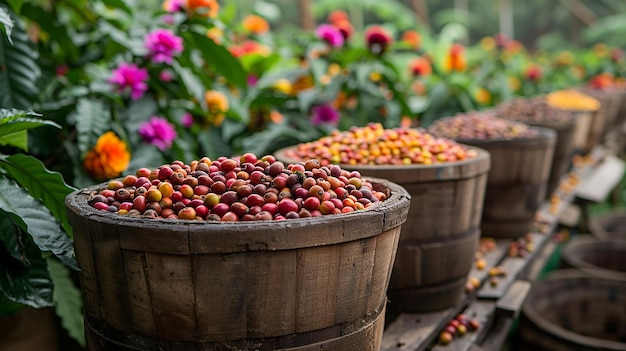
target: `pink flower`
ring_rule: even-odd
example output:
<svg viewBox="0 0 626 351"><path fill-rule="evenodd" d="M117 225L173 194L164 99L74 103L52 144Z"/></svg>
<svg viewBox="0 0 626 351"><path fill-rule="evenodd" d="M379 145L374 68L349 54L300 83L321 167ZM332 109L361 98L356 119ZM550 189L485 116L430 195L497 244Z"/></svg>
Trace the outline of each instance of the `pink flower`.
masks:
<svg viewBox="0 0 626 351"><path fill-rule="evenodd" d="M142 124L138 131L144 142L152 144L161 150L164 150L172 146L172 142L177 138L177 133L173 125L169 123L166 119L162 117L152 116L149 121Z"/></svg>
<svg viewBox="0 0 626 351"><path fill-rule="evenodd" d="M335 47L341 47L344 43L344 37L341 32L338 28L332 25L328 24L322 24L317 27L315 32L316 36L321 39L327 42L330 46Z"/></svg>
<svg viewBox="0 0 626 351"><path fill-rule="evenodd" d="M171 31L167 29L155 29L145 37L145 47L150 51L148 55L152 58L152 62L157 63L163 62L171 65L173 56L180 54L183 50L183 42L182 38L177 36Z"/></svg>
<svg viewBox="0 0 626 351"><path fill-rule="evenodd" d="M193 117L190 113L186 112L181 117L181 124L186 128L190 128L193 124Z"/></svg>
<svg viewBox="0 0 626 351"><path fill-rule="evenodd" d="M142 68L138 68L135 64L121 63L118 68L112 71L112 75L107 82L117 85L118 90L122 92L130 89L131 98L134 100L141 98L148 89L148 86L146 82L149 77L148 71Z"/></svg>
<svg viewBox="0 0 626 351"><path fill-rule="evenodd" d="M339 112L329 105L320 105L312 107L312 114L311 122L313 125L328 124L333 125L337 125L339 121L340 117Z"/></svg>
<svg viewBox="0 0 626 351"><path fill-rule="evenodd" d="M171 71L167 70L162 70L159 75L159 79L163 82L171 82L173 79L173 75Z"/></svg>

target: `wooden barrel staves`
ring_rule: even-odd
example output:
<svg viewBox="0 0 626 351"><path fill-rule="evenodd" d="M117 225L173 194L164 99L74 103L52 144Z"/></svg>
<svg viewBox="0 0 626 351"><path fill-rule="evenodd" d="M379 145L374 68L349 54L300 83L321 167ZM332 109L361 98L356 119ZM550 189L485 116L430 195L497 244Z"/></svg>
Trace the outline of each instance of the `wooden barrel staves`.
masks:
<svg viewBox="0 0 626 351"><path fill-rule="evenodd" d="M407 165L403 166L383 165L341 165L342 168L359 171L363 176L383 178L398 184L405 188L411 196L411 203L407 220L402 227L399 244L388 293L390 303L387 307L391 313L432 311L446 308L458 303L464 291L467 276L473 262L480 235L479 227L485 190L490 163L489 153L476 147L478 157L456 162L431 165ZM274 153L277 158L290 163L298 161L286 156L287 148Z"/></svg>
<svg viewBox="0 0 626 351"><path fill-rule="evenodd" d="M86 333L89 350L220 350L268 350L285 349L302 351L317 350L378 350L382 339L387 289L397 248L401 226L407 217L410 195L400 186L384 180L370 179L376 190L388 192L389 199L368 209L345 214L280 221L234 222L212 222L124 217L94 209L87 202L90 193L102 189L104 184L80 190L68 195L66 202L70 222L74 230L77 260L81 269L80 278L85 304Z"/></svg>
<svg viewBox="0 0 626 351"><path fill-rule="evenodd" d="M601 240L589 235L581 235L575 237L564 246L561 256L562 265L567 268L573 268L593 274L603 278L619 280L626 282L626 241L612 239L606 240Z"/></svg>
<svg viewBox="0 0 626 351"><path fill-rule="evenodd" d="M539 127L535 127L539 132L538 136L531 138L499 140L456 140L462 143L469 144L487 150L491 156L491 167L488 174L481 225L482 236L498 238L514 238L523 235L532 229L534 223L536 211L541 203L545 198L553 156L556 138L556 133L551 129Z"/></svg>
<svg viewBox="0 0 626 351"><path fill-rule="evenodd" d="M521 340L520 345L522 350L622 350L626 350L626 289L626 282L596 277L576 270L559 270L552 273L543 280L534 283L522 307L519 332Z"/></svg>

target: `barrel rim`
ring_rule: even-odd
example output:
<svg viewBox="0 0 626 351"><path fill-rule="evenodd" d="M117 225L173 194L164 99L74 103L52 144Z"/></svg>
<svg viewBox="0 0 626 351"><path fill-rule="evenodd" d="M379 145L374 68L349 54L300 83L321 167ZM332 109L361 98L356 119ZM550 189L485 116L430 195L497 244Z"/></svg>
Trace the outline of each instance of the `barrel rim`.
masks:
<svg viewBox="0 0 626 351"><path fill-rule="evenodd" d="M607 213L590 217L588 225L591 232L595 236L602 240L607 240L612 239L624 241L626 238L626 231L622 233L617 233L606 230L606 225L618 220L622 219L626 222L626 209L617 209Z"/></svg>
<svg viewBox="0 0 626 351"><path fill-rule="evenodd" d="M540 281L535 283L529 292L525 301L522 306L522 313L531 321L543 330L547 331L556 337L585 346L595 348L601 347L613 350L622 350L626 349L626 343L592 337L576 333L544 319L539 311L537 311L531 303L533 294L538 289L537 283L556 281L560 280L575 279L601 280L605 282L626 286L625 282L603 278L590 273L574 269L561 269L563 270L553 271Z"/></svg>
<svg viewBox="0 0 626 351"><path fill-rule="evenodd" d="M335 244L377 236L391 229L401 226L407 219L411 195L401 186L388 180L371 177L362 177L376 187L384 187L389 190L388 198L381 203L362 210L342 214L277 221L216 222L175 219L132 217L95 209L86 202L91 192L105 189L107 182L76 190L65 197L66 211L74 216L93 222L114 227L135 228L147 228L153 231L162 228L167 233L160 233L172 239L186 236L188 241L199 243L202 249L195 249L194 253L205 252L222 252L228 248L232 248L231 252L265 250L278 250ZM307 240L307 236L314 230L334 230L340 229L338 234L325 235L318 241ZM219 248L203 247L215 239L220 241ZM345 228L351 225L355 226L348 236L345 232ZM252 239L251 234L258 235L253 237L258 242L247 242L246 239Z"/></svg>
<svg viewBox="0 0 626 351"><path fill-rule="evenodd" d="M591 245L600 245L607 248L617 250L626 251L626 241L620 240L601 240L591 235L581 235L573 238L565 245L562 251L562 259L568 264L578 269L593 275L598 275L598 277L624 281L626 282L626 272L615 271L608 268L596 265L582 259L574 254L582 249Z"/></svg>
<svg viewBox="0 0 626 351"><path fill-rule="evenodd" d="M483 148L495 145L513 145L534 144L535 142L544 141L553 144L556 142L556 131L550 128L537 126L533 126L526 124L532 129L538 130L539 134L533 137L517 138L514 139L508 138L480 139L468 139L454 138L457 142Z"/></svg>

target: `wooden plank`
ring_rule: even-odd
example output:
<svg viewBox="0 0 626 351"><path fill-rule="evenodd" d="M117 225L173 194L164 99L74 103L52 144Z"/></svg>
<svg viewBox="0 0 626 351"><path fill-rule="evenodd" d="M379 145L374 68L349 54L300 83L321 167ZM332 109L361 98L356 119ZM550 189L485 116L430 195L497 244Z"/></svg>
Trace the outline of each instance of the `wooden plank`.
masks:
<svg viewBox="0 0 626 351"><path fill-rule="evenodd" d="M155 336L155 326L151 300L145 268L146 264L145 255L137 251L123 250L124 271L128 300L128 307L130 318L130 327L132 332L145 336Z"/></svg>
<svg viewBox="0 0 626 351"><path fill-rule="evenodd" d="M452 318L457 314L461 307L453 307L440 311L427 313L413 314L400 314L393 323L387 327L383 336L381 351L417 351L426 350L427 346L435 340L437 336L437 332Z"/></svg>
<svg viewBox="0 0 626 351"><path fill-rule="evenodd" d="M502 277L496 277L497 283L495 286L488 282L482 285L477 293L477 297L483 299L498 299L504 295L519 273L524 266L527 260L523 258L513 257L507 257L500 266L506 271L506 275Z"/></svg>
<svg viewBox="0 0 626 351"><path fill-rule="evenodd" d="M489 269L495 266L501 262L507 253L510 239L497 239L496 242L496 248L493 250L485 253L482 257L486 262L486 266L482 269L478 269L474 262L470 271L468 277L473 277L478 279L483 284L488 277Z"/></svg>
<svg viewBox="0 0 626 351"><path fill-rule="evenodd" d="M464 336L456 335L450 344L446 345L437 344L430 350L435 351L468 351L487 333L490 326L489 322L493 319L495 308L495 302L487 300L474 300L462 313L470 318L478 320L481 326L475 331L468 331ZM437 333L437 337L441 331L440 329ZM446 325L449 320L446 321Z"/></svg>
<svg viewBox="0 0 626 351"><path fill-rule="evenodd" d="M493 322L493 327L486 336L480 346L484 351L498 351L502 350L502 346L506 339L513 324L513 318L498 318Z"/></svg>
<svg viewBox="0 0 626 351"><path fill-rule="evenodd" d="M289 334L295 331L295 311L296 298L295 294L297 262L297 249L272 252L248 252L246 264L246 297L248 332L248 338L261 338Z"/></svg>
<svg viewBox="0 0 626 351"><path fill-rule="evenodd" d="M498 300L496 304L496 314L506 317L515 317L519 313L522 304L525 300L528 293L531 287L531 282L520 280L516 280L511 285L503 297Z"/></svg>
<svg viewBox="0 0 626 351"><path fill-rule="evenodd" d="M581 185L576 190L576 196L589 201L598 202L598 203L604 201L613 188L617 185L622 178L626 167L625 162L613 155L607 155L602 162L598 167L597 166L591 175L583 181Z"/></svg>

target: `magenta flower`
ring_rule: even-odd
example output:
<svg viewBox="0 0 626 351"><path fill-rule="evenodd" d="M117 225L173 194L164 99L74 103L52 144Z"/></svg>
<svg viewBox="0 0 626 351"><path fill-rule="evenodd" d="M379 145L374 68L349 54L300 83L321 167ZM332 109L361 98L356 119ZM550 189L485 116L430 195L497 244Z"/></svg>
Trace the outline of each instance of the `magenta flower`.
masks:
<svg viewBox="0 0 626 351"><path fill-rule="evenodd" d="M181 124L186 128L190 128L193 124L193 117L190 113L186 112L181 117Z"/></svg>
<svg viewBox="0 0 626 351"><path fill-rule="evenodd" d="M172 72L167 70L162 70L159 75L159 79L163 82L170 82L173 80L173 76Z"/></svg>
<svg viewBox="0 0 626 351"><path fill-rule="evenodd" d="M339 121L340 116L339 112L329 105L320 105L312 107L312 112L311 123L314 125L326 124L333 125L337 125Z"/></svg>
<svg viewBox="0 0 626 351"><path fill-rule="evenodd" d="M131 99L136 100L141 98L148 89L148 86L146 82L149 77L148 71L142 68L138 68L135 64L121 63L118 68L112 71L112 75L109 79L108 82L112 84L117 85L117 89L121 92L128 90L130 90Z"/></svg>
<svg viewBox="0 0 626 351"><path fill-rule="evenodd" d="M183 42L182 38L177 36L171 31L167 29L155 29L146 36L144 45L149 51L148 55L152 58L152 62L157 63L163 62L171 65L173 56L180 54L183 50Z"/></svg>
<svg viewBox="0 0 626 351"><path fill-rule="evenodd" d="M315 32L316 36L321 39L327 42L330 46L335 47L341 47L344 43L344 38L340 30L336 27L332 25L328 24L322 24L317 27Z"/></svg>
<svg viewBox="0 0 626 351"><path fill-rule="evenodd" d="M149 121L142 124L138 131L144 142L152 144L161 150L164 150L172 146L172 142L177 138L177 133L173 125L169 123L166 119L162 117L152 116Z"/></svg>

